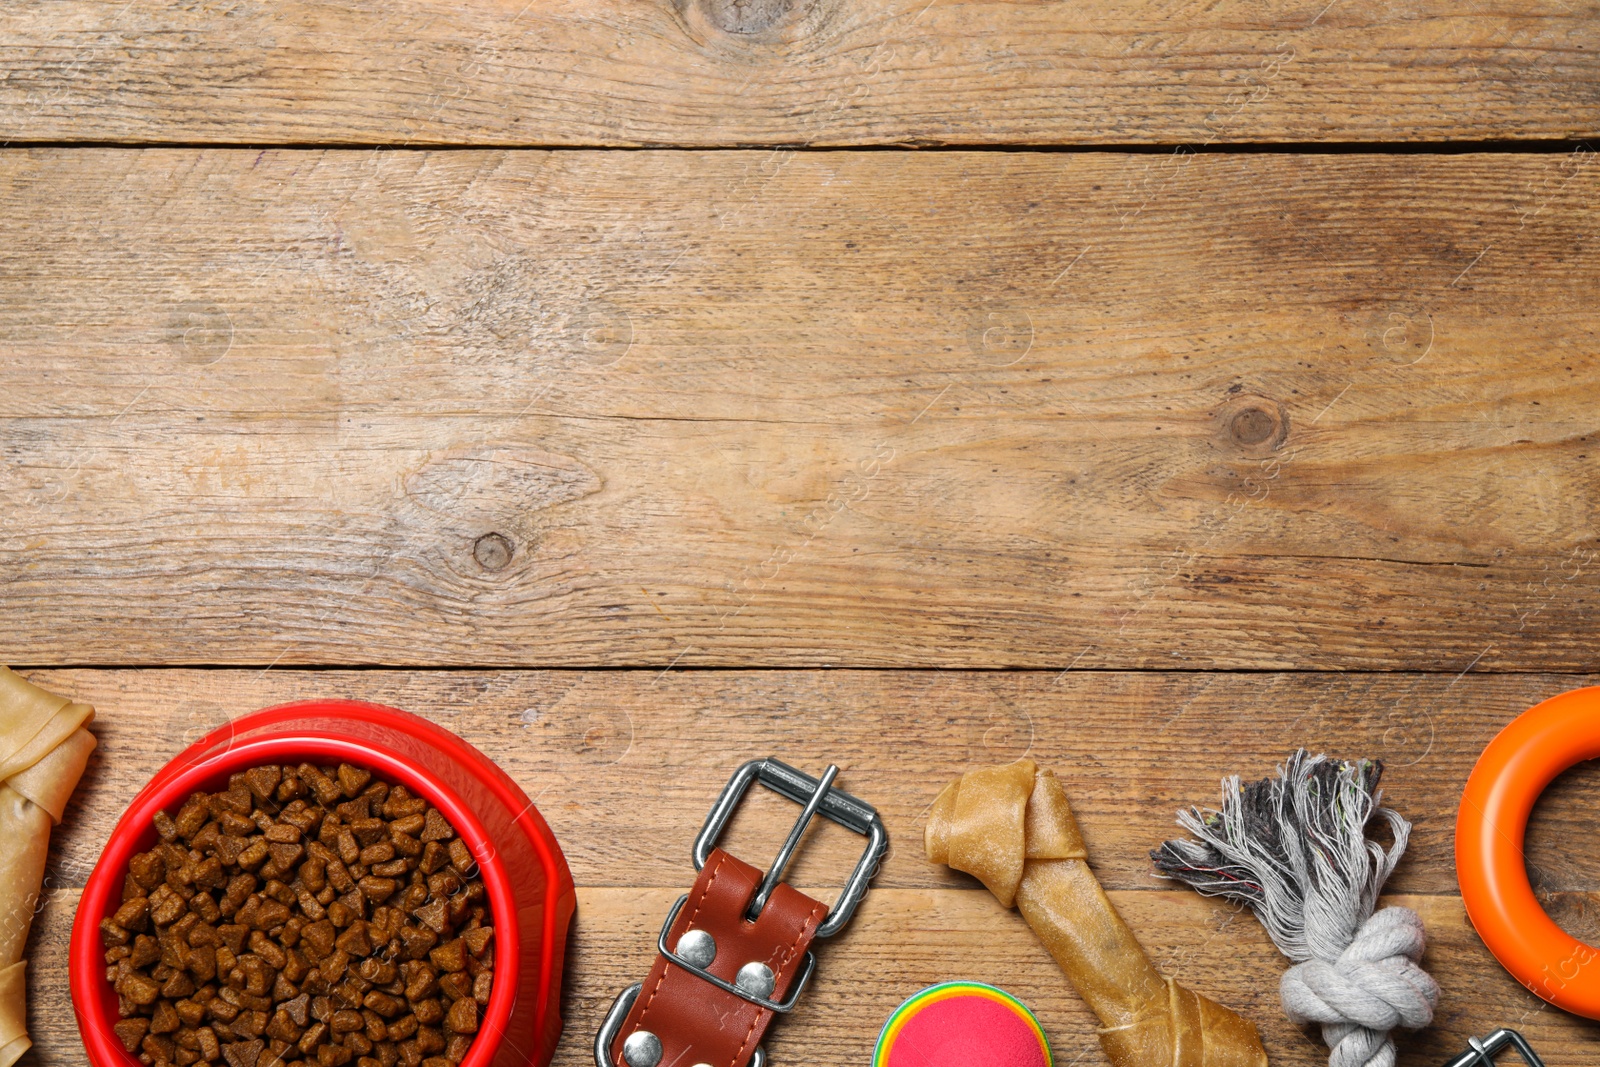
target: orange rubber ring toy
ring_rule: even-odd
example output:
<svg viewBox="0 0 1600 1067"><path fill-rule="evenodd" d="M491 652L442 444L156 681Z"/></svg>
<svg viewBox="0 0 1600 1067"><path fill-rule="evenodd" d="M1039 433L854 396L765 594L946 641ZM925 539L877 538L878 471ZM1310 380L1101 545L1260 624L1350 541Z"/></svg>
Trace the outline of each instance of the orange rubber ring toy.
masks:
<svg viewBox="0 0 1600 1067"><path fill-rule="evenodd" d="M1456 834L1456 867L1463 900L1473 926L1498 961L1530 991L1562 1009L1593 1019L1600 1019L1600 950L1574 939L1550 919L1536 900L1527 875L1523 850L1526 825L1534 804L1547 785L1571 765L1600 756L1600 686L1566 692L1539 703L1513 720L1485 748L1467 781L1458 815Z"/></svg>

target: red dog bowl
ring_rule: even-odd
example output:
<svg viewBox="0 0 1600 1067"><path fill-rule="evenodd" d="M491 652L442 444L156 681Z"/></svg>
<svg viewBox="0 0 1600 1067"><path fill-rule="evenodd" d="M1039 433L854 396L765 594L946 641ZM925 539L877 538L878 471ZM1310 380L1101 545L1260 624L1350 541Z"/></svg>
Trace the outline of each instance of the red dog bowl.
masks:
<svg viewBox="0 0 1600 1067"><path fill-rule="evenodd" d="M258 711L211 733L168 763L136 797L114 829L82 895L70 939L70 991L92 1067L144 1067L126 1051L111 1027L119 1019L116 993L106 978L100 922L119 907L124 876L131 858L157 841L152 819L157 810L176 811L192 792L224 790L229 775L262 764L350 762L428 799L448 820L470 850L481 871L496 934L492 990L478 1032L461 1067L543 1067L551 1060L560 1034L559 995L567 928L575 907L574 885L567 863L546 823L520 788L488 758L455 735L407 712L351 701L306 701Z"/></svg>

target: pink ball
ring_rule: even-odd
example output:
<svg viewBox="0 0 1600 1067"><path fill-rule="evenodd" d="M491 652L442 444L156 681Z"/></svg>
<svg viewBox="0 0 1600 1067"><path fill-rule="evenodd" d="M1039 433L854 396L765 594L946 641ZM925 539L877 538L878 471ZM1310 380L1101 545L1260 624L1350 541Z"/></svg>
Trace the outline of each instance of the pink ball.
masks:
<svg viewBox="0 0 1600 1067"><path fill-rule="evenodd" d="M945 983L923 990L902 1004L886 1023L874 1056L873 1067L1051 1067L1053 1062L1047 1039L1034 1016L1022 1003L999 989L978 983Z"/></svg>

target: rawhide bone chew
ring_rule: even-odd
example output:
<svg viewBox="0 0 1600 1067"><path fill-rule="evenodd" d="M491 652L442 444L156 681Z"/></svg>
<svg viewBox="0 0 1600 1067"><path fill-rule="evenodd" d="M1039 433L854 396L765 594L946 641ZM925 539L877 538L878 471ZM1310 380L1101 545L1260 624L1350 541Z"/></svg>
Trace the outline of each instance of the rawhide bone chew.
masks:
<svg viewBox="0 0 1600 1067"><path fill-rule="evenodd" d="M948 785L935 801L926 830L925 845L930 859L976 876L1005 907L1016 906L1102 1023L1098 1038L1113 1067L1264 1067L1266 1056L1253 1025L1230 1010L1160 974L1106 896L1087 863L1084 844L1064 790L1051 771L1039 771L1032 760L1022 760L1010 765L970 771Z"/></svg>
<svg viewBox="0 0 1600 1067"><path fill-rule="evenodd" d="M47 692L6 668L0 666L0 909L0 1067L10 1067L32 1044L26 1033L25 961L22 957L43 877L51 829L60 819L97 741L85 728L94 716L93 708Z"/></svg>

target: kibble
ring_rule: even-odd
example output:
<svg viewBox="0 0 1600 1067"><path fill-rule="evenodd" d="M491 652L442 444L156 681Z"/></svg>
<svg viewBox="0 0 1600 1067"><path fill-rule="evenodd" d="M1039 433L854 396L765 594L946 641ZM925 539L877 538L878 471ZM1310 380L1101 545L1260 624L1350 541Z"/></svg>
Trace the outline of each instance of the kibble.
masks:
<svg viewBox="0 0 1600 1067"><path fill-rule="evenodd" d="M332 767L263 765L231 776L226 791L190 795L175 814L156 813L157 845L131 859L119 907L101 923L108 979L117 993L121 1018L112 1029L126 1050L151 1067L454 1067L465 1057L489 998L494 960L493 933L485 891L468 848L441 813L422 798L350 764Z"/></svg>

